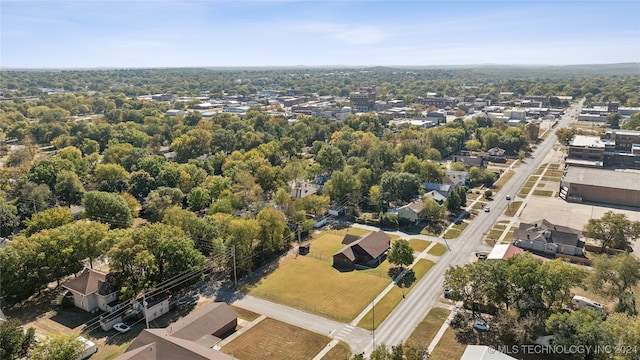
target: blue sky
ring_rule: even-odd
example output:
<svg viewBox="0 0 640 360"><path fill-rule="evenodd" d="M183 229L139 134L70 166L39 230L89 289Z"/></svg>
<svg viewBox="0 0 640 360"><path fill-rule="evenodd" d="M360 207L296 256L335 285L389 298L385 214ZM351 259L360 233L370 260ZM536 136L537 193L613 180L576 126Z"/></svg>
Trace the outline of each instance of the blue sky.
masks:
<svg viewBox="0 0 640 360"><path fill-rule="evenodd" d="M374 1L236 1L106 0L62 1L0 0L0 66L24 68L240 66L393 65L540 64L595 64L640 61L640 1Z"/></svg>

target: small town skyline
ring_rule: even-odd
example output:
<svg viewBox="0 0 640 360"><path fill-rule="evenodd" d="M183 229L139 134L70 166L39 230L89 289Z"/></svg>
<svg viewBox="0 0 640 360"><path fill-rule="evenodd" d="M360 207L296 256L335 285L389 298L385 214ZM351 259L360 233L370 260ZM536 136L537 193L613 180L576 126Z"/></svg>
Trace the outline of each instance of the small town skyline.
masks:
<svg viewBox="0 0 640 360"><path fill-rule="evenodd" d="M637 25L640 5L637 1L560 1L556 2L542 1L426 1L422 2L360 1L331 2L325 1L266 1L262 2L186 1L8 1L1 1L0 65L4 68L134 68L209 67L428 66L451 65L564 65L634 63L640 61L640 29Z"/></svg>

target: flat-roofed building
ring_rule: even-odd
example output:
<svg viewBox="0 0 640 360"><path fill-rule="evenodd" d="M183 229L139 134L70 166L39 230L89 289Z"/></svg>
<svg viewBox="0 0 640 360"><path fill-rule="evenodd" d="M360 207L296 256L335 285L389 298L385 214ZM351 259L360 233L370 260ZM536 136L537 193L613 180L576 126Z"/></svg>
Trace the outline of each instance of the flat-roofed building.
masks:
<svg viewBox="0 0 640 360"><path fill-rule="evenodd" d="M565 172L560 184L560 197L571 202L592 202L635 207L640 207L640 173L627 171L618 171L570 166Z"/></svg>
<svg viewBox="0 0 640 360"><path fill-rule="evenodd" d="M611 142L602 140L596 136L592 136L576 135L573 139L568 148L568 156L566 163L570 165L593 167L602 168L604 164L604 155L606 144Z"/></svg>

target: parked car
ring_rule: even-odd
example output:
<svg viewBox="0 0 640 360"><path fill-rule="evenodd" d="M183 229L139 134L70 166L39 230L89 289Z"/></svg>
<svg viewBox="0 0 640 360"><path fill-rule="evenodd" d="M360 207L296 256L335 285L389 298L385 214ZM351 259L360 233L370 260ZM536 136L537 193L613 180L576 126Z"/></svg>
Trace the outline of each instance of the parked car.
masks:
<svg viewBox="0 0 640 360"><path fill-rule="evenodd" d="M444 295L443 293L444 298L449 299L451 294L451 290L449 289L444 289Z"/></svg>
<svg viewBox="0 0 640 360"><path fill-rule="evenodd" d="M130 327L124 323L122 323L120 322L113 325L113 329L121 333L125 333L129 331L130 329Z"/></svg>
<svg viewBox="0 0 640 360"><path fill-rule="evenodd" d="M477 251L476 256L479 260L486 260L488 256L488 253L486 252L478 252Z"/></svg>
<svg viewBox="0 0 640 360"><path fill-rule="evenodd" d="M535 344L541 345L544 346L555 346L556 342L555 341L555 336L553 335L546 335L548 336L543 336L538 338L535 340Z"/></svg>
<svg viewBox="0 0 640 360"><path fill-rule="evenodd" d="M488 326L485 322L478 320L474 322L473 328L479 331L489 331L490 329L489 324Z"/></svg>

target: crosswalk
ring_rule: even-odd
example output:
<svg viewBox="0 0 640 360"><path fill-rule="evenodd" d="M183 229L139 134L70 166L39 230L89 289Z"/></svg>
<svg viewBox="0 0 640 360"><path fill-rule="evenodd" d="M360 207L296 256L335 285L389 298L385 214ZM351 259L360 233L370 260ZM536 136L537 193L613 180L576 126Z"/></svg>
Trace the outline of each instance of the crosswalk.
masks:
<svg viewBox="0 0 640 360"><path fill-rule="evenodd" d="M337 340L343 340L347 337L348 337L351 332L355 329L355 326L348 324L341 329L335 333L332 337Z"/></svg>

